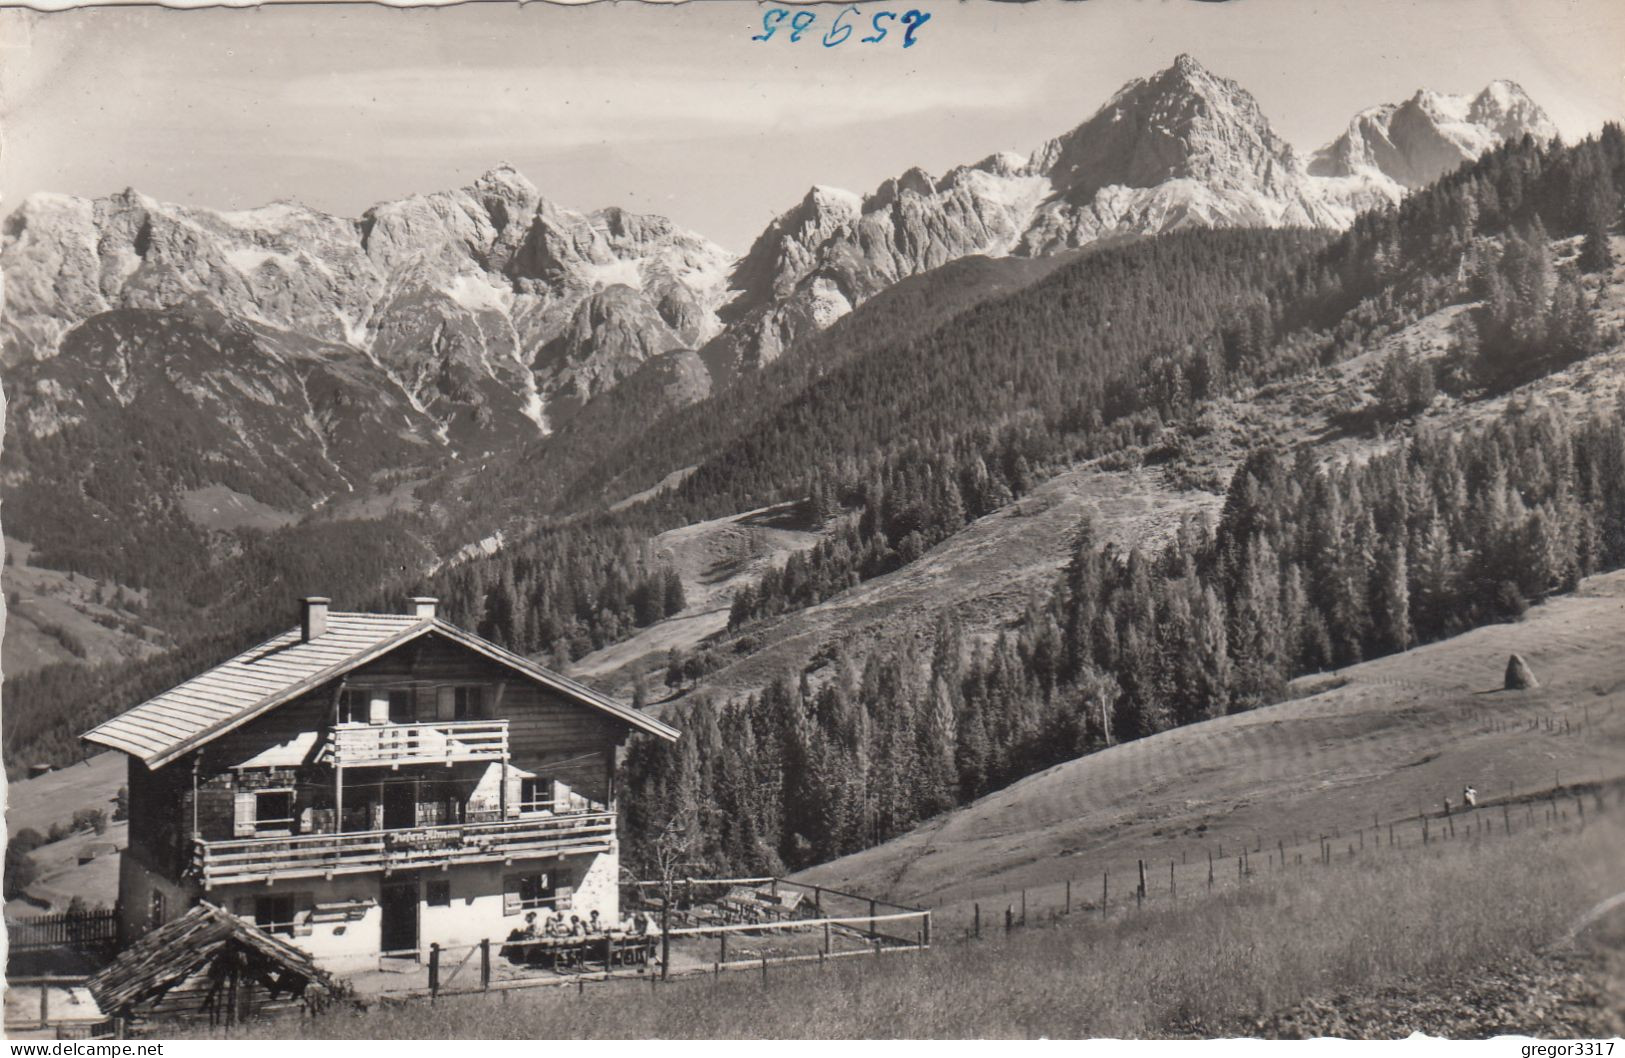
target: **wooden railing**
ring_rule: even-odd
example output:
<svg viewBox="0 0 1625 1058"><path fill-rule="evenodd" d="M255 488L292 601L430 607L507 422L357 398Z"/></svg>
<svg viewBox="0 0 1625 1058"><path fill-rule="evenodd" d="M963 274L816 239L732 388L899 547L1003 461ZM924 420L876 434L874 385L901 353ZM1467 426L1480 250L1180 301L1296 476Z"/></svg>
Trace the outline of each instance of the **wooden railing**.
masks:
<svg viewBox="0 0 1625 1058"><path fill-rule="evenodd" d="M81 912L54 913L25 919L10 920L6 923L10 952L17 953L27 951L93 947L113 943L117 936L117 915L114 910L101 909Z"/></svg>
<svg viewBox="0 0 1625 1058"><path fill-rule="evenodd" d="M193 867L204 887L248 881L384 871L604 851L614 847L616 820L614 812L588 812L491 822L360 832L194 842Z"/></svg>
<svg viewBox="0 0 1625 1058"><path fill-rule="evenodd" d="M508 754L508 721L504 719L489 720L447 721L374 725L363 723L340 723L332 727L332 763L344 767L502 760Z"/></svg>

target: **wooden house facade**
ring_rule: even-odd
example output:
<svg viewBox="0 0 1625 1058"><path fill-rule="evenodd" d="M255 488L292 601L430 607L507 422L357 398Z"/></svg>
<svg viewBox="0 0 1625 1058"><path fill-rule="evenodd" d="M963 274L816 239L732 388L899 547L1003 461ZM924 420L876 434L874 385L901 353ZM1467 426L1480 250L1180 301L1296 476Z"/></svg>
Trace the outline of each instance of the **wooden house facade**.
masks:
<svg viewBox="0 0 1625 1058"><path fill-rule="evenodd" d="M300 625L103 724L83 737L129 755L129 842L120 868L120 935L125 944L206 899L303 949L330 969L362 968L383 953L404 956L505 937L529 910L619 918L614 776L617 750L633 731L675 740L671 727L443 621L430 598L415 600L412 615L331 613L324 598L303 600Z"/></svg>

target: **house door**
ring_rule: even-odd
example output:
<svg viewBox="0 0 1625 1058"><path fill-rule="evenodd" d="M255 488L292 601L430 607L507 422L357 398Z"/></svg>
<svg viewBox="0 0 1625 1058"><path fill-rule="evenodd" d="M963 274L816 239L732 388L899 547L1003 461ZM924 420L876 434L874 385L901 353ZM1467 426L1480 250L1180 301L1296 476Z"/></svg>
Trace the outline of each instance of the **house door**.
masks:
<svg viewBox="0 0 1625 1058"><path fill-rule="evenodd" d="M383 799L383 828L388 829L410 828L417 825L415 781L397 780L386 781Z"/></svg>
<svg viewBox="0 0 1625 1058"><path fill-rule="evenodd" d="M414 879L409 881L384 882L381 887L380 901L381 921L381 948L384 953L416 953L418 946L418 881Z"/></svg>

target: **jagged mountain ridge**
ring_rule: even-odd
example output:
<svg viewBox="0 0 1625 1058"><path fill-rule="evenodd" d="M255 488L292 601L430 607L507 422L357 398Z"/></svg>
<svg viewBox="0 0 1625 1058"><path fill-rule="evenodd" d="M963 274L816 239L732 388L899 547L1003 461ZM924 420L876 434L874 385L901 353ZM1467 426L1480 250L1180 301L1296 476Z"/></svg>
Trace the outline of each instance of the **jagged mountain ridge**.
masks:
<svg viewBox="0 0 1625 1058"><path fill-rule="evenodd" d="M816 186L738 258L663 218L610 209L584 214L561 208L509 166L499 166L465 188L382 203L352 221L286 202L236 213L166 205L131 190L96 200L49 194L32 196L6 220L0 255L8 295L0 330L17 425L43 441L130 397L146 376L173 378L181 368L146 339L176 326L174 314L234 323L240 348L256 350L271 383L222 364L215 388L184 385L167 395L175 413L211 416L290 463L320 465L298 507L368 485L381 445L343 445L350 409L365 408L392 441L381 447L432 461L476 456L549 431L625 380L644 378L652 415L716 389L899 281L969 255L1042 257L1096 242L1196 225L1342 227L1363 207L1398 199L1421 175L1458 162L1511 135L1550 135L1551 122L1515 85L1498 81L1471 100L1422 92L1407 104L1366 111L1306 166L1240 86L1182 55L1168 69L1126 85L1085 122L1025 157L1005 151L935 178L916 167L864 195ZM242 433L256 418L231 403L307 389L316 376L322 396L288 435ZM110 396L95 365L106 362L134 381ZM73 344L67 337L111 312L117 314ZM86 366L55 363L60 349L90 358ZM13 482L28 478L26 462L9 472Z"/></svg>
<svg viewBox="0 0 1625 1058"><path fill-rule="evenodd" d="M1408 189L1423 186L1503 141L1527 134L1546 141L1556 136L1558 131L1543 111L1513 82L1498 79L1472 98L1421 90L1404 103L1383 105L1358 113L1343 134L1316 152L1308 167L1313 176L1342 177L1375 174L1395 182Z"/></svg>
<svg viewBox="0 0 1625 1058"><path fill-rule="evenodd" d="M7 219L1 260L9 283L2 335L7 365L50 359L71 329L101 312L206 307L264 329L355 349L393 381L413 406L437 422L442 435L470 416L481 429L523 415L545 430L547 406L575 407L655 355L693 346L714 333L730 255L663 219L609 209L586 215L556 207L514 169L502 165L465 188L381 204L352 221L288 203L231 213L163 204L132 190L95 200L48 194L31 196Z"/></svg>
<svg viewBox="0 0 1625 1058"><path fill-rule="evenodd" d="M1411 104L1362 112L1341 137L1306 164L1274 130L1252 96L1233 80L1217 76L1186 54L1162 72L1129 83L1083 124L1023 157L1006 151L936 177L914 168L866 196L815 186L800 203L770 224L738 265L724 317L730 324L704 351L714 373L736 371L776 357L810 329L820 327L892 282L968 254L1041 256L1104 239L1153 234L1189 225L1345 227L1360 210L1398 201L1402 195L1504 140L1527 134L1550 139L1556 127L1516 84L1498 80L1472 100L1422 91Z"/></svg>

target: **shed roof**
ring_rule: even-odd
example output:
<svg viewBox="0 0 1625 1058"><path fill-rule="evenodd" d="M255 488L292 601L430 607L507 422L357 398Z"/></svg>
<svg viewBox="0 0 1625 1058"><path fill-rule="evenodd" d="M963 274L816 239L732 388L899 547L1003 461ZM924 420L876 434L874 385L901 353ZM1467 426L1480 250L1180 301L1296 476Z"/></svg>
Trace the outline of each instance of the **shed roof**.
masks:
<svg viewBox="0 0 1625 1058"><path fill-rule="evenodd" d="M282 704L307 693L421 636L441 635L591 709L598 710L634 728L673 741L679 732L662 722L438 618L401 614L329 613L325 633L304 642L299 628L291 629L220 664L95 727L82 738L129 754L152 768L159 767Z"/></svg>
<svg viewBox="0 0 1625 1058"><path fill-rule="evenodd" d="M160 995L191 975L230 945L247 951L265 968L276 972L276 981L300 995L311 985L330 994L338 990L333 978L319 968L305 952L265 932L257 926L208 903L201 903L177 918L145 934L86 982L91 993L103 1011L116 1011Z"/></svg>

